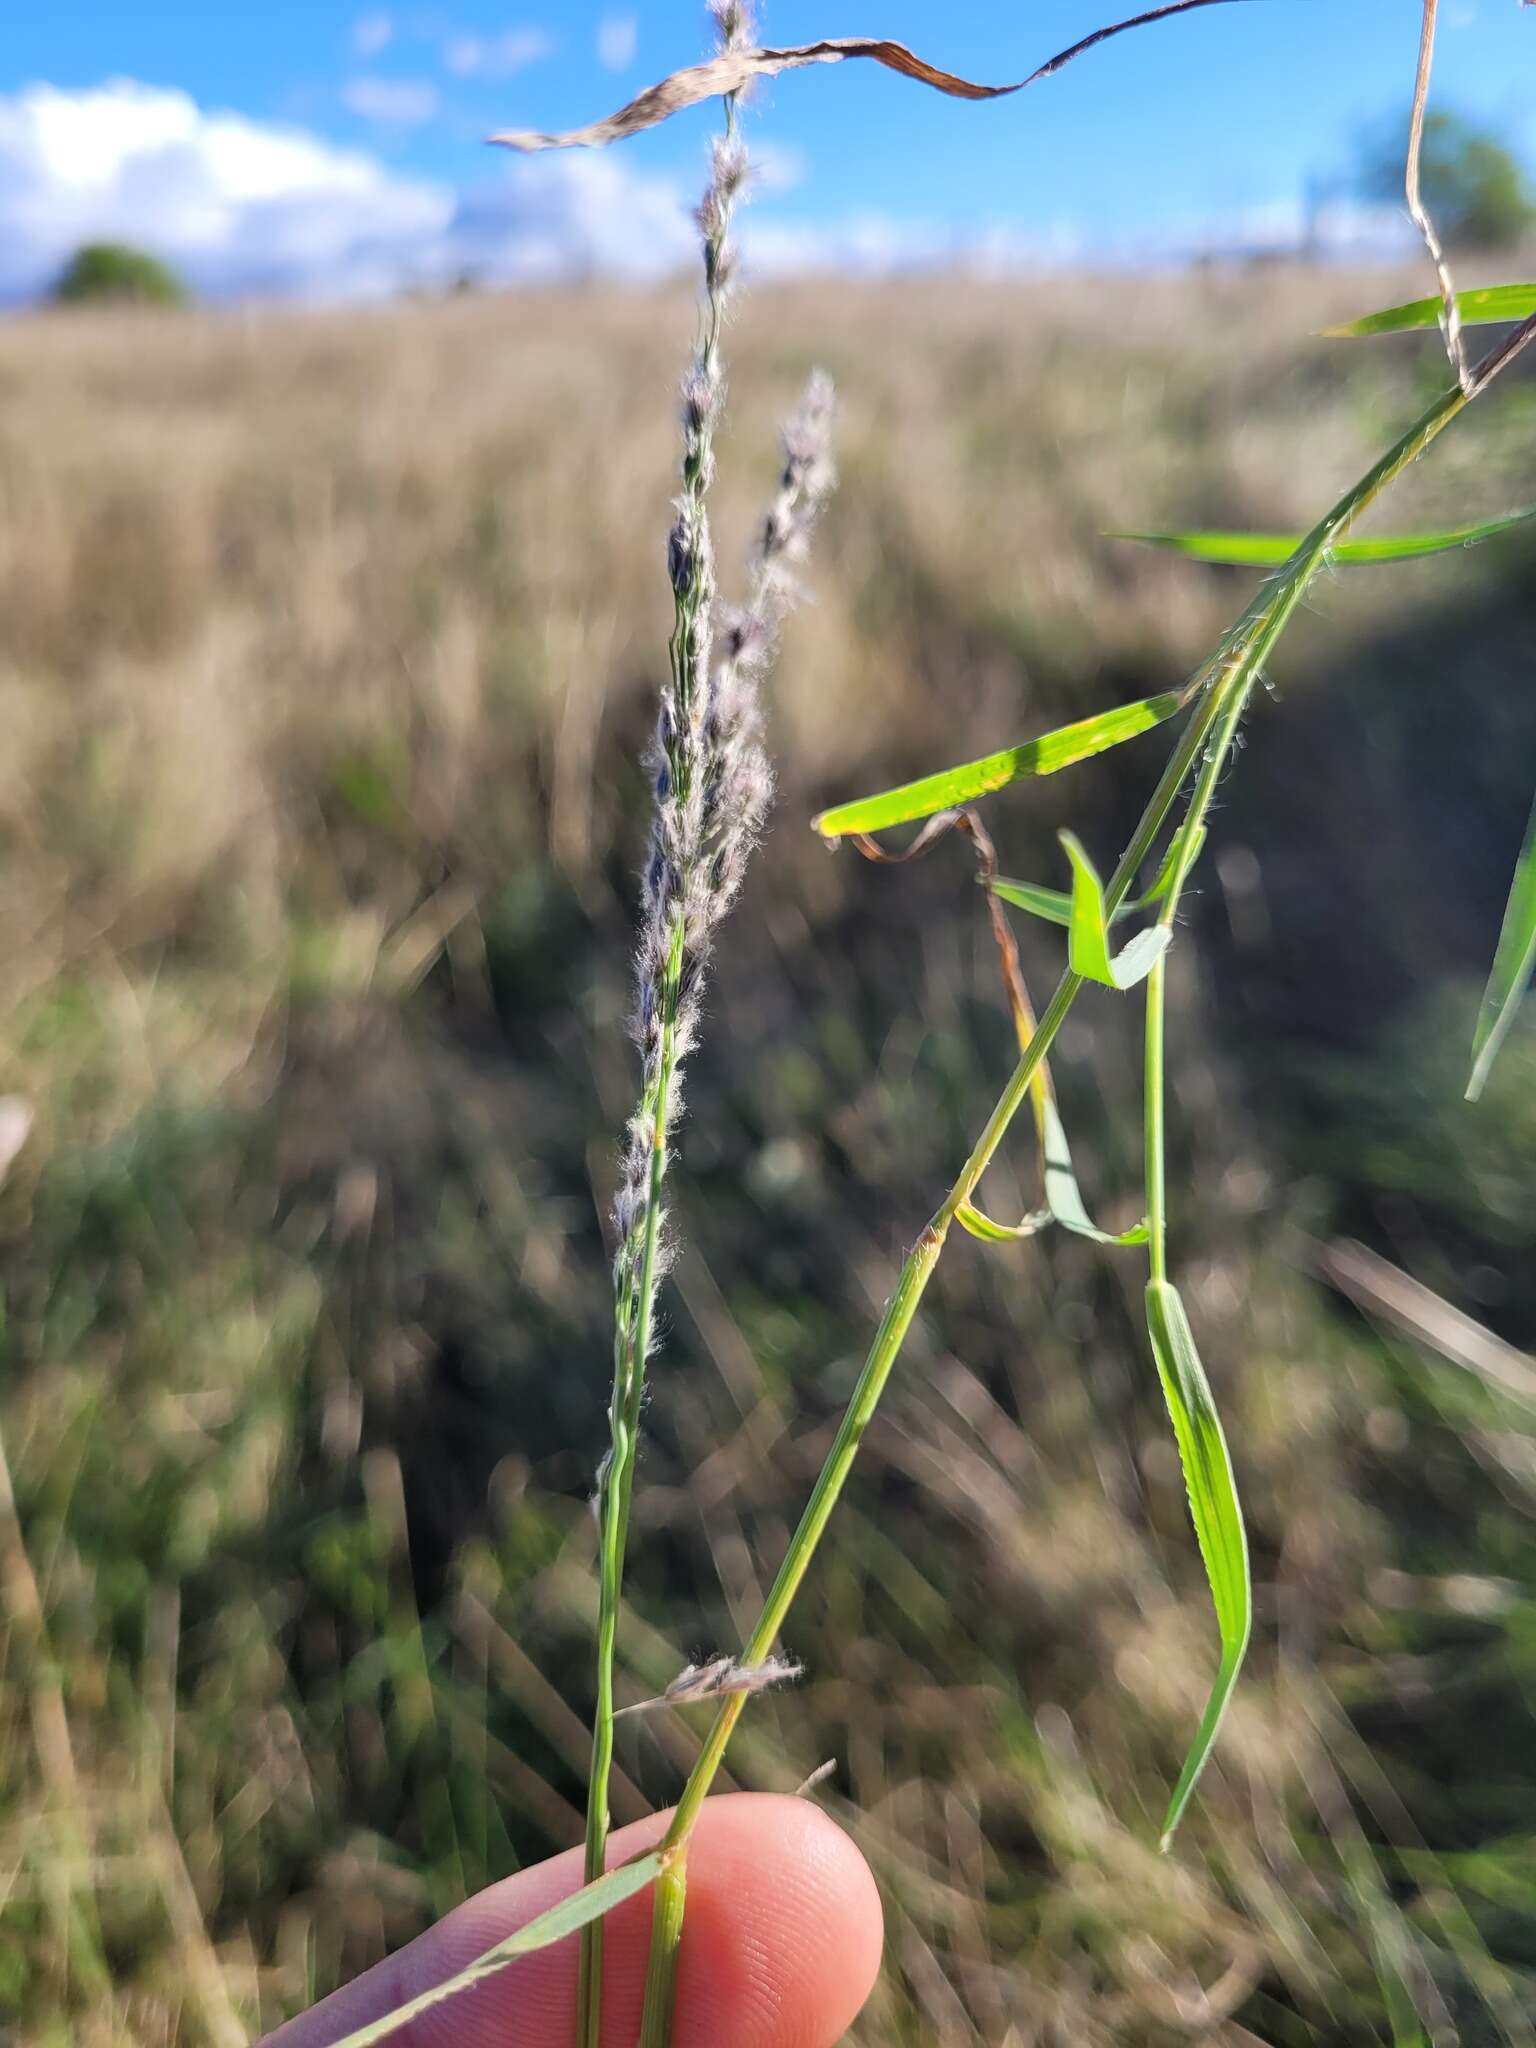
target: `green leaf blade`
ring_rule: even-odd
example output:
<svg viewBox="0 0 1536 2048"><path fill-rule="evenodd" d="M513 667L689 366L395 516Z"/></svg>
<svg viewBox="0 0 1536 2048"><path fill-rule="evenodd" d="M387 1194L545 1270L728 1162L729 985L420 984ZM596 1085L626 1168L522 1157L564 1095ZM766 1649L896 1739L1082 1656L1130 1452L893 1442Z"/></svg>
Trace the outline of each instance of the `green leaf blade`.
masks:
<svg viewBox="0 0 1536 2048"><path fill-rule="evenodd" d="M826 810L812 820L812 828L829 840L855 833L872 833L961 806L1002 789L1020 778L1048 775L1092 757L1137 736L1172 717L1185 701L1183 693L1174 691L1120 706L1058 729L1023 744L854 802Z"/></svg>
<svg viewBox="0 0 1536 2048"><path fill-rule="evenodd" d="M1126 529L1109 531L1104 537L1159 547L1199 561L1226 566L1276 567L1288 560L1298 544L1301 536L1214 530L1171 531Z"/></svg>
<svg viewBox="0 0 1536 2048"><path fill-rule="evenodd" d="M1027 1216L1016 1226L1002 1225L970 1202L962 1202L955 1212L956 1219L969 1234L983 1242L996 1244L1020 1242L1036 1235L1053 1219L1049 1210L1039 1211Z"/></svg>
<svg viewBox="0 0 1536 2048"><path fill-rule="evenodd" d="M369 2048L393 2035L419 2015L523 1957L538 1952L595 1921L654 1882L663 1867L663 1853L658 1849L617 1868L572 1894L475 1959L463 1969L383 2016L338 2039L331 2048Z"/></svg>
<svg viewBox="0 0 1536 2048"><path fill-rule="evenodd" d="M1160 925L1137 934L1117 956L1110 952L1109 925L1102 882L1088 854L1074 834L1064 830L1059 836L1073 867L1073 884L1069 930L1069 960L1073 973L1123 992L1143 980L1169 945L1170 933Z"/></svg>
<svg viewBox="0 0 1536 2048"><path fill-rule="evenodd" d="M1052 1094L1048 1087L1036 1097L1035 1114L1041 1151L1046 1207L1025 1216L1018 1225L1008 1226L997 1222L971 1201L962 1201L955 1210L955 1220L973 1237L990 1244L1013 1244L1032 1238L1052 1223L1107 1248L1138 1246L1147 1243L1150 1229L1145 1219L1122 1233L1104 1232L1089 1216L1075 1174L1069 1144Z"/></svg>
<svg viewBox="0 0 1536 2048"><path fill-rule="evenodd" d="M1067 893L1004 877L996 877L990 884L993 891L1005 901L1043 920L1065 928L1071 925L1071 898Z"/></svg>
<svg viewBox="0 0 1536 2048"><path fill-rule="evenodd" d="M1198 561L1221 566L1276 567L1283 565L1299 546L1302 536L1222 531L1175 531L1125 530L1107 536L1156 546ZM1338 565L1371 565L1418 559L1467 548L1536 519L1536 507L1528 507L1490 521L1437 531L1339 542L1328 550L1327 560Z"/></svg>
<svg viewBox="0 0 1536 2048"><path fill-rule="evenodd" d="M1135 936L1111 962L1113 987L1123 992L1138 986L1150 973L1167 949L1172 936L1167 928L1159 925L1145 930Z"/></svg>
<svg viewBox="0 0 1536 2048"><path fill-rule="evenodd" d="M989 885L1004 901L1042 920L1069 929L1071 921L1071 898L1068 893L1009 877L995 877ZM1177 855L1184 866L1192 867L1198 859L1206 837L1206 829L1202 826L1196 828L1193 844L1184 862L1180 836L1175 836L1152 884L1140 898L1122 904L1109 918L1111 925L1139 911L1152 909L1165 898L1173 881Z"/></svg>
<svg viewBox="0 0 1536 2048"><path fill-rule="evenodd" d="M1087 1211L1075 1173L1065 1130L1053 1098L1046 1096L1040 1117L1041 1143L1046 1202L1050 1216L1064 1229L1098 1244L1113 1247L1133 1246L1147 1243L1149 1232L1146 1220L1121 1233L1106 1232L1093 1222Z"/></svg>
<svg viewBox="0 0 1536 2048"><path fill-rule="evenodd" d="M1151 1280L1146 1288L1146 1313L1151 1342L1184 1473L1192 1520L1202 1555L1220 1633L1221 1655L1217 1676L1163 1822L1162 1846L1166 1849L1186 1809L1198 1779L1208 1761L1246 1654L1252 1623L1251 1573L1246 1533L1227 1444L1179 1292L1167 1281Z"/></svg>
<svg viewBox="0 0 1536 2048"><path fill-rule="evenodd" d="M1480 1097L1497 1054L1516 1017L1521 1000L1536 966L1536 807L1534 807L1517 863L1474 1035L1472 1067L1465 1098L1474 1102Z"/></svg>
<svg viewBox="0 0 1536 2048"><path fill-rule="evenodd" d="M1516 283L1457 292L1456 303L1464 325L1490 324L1523 320L1536 311L1536 283ZM1353 338L1437 328L1442 316L1442 301L1436 296L1401 304L1322 331L1326 338Z"/></svg>

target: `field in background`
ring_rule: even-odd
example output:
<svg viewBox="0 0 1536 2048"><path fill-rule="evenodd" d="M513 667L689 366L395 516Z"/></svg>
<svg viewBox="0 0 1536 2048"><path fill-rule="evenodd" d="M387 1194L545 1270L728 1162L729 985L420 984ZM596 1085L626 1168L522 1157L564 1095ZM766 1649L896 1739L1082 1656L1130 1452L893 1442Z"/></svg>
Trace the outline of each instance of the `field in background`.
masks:
<svg viewBox="0 0 1536 2048"><path fill-rule="evenodd" d="M0 1483L0 2042L234 2044L338 1982L485 1880L578 1838L593 1600L588 1492L608 1396L604 1205L629 1100L626 938L646 797L635 767L670 619L661 559L675 459L671 395L692 319L686 296L569 292L320 317L33 317L0 330L0 1129L34 1121L0 1188L5 1300ZM871 1855L888 1901L888 1973L858 2039L957 2048L1536 2041L1536 1367L1456 1323L1452 1303L1516 1348L1536 1344L1536 1034L1525 1024L1478 1109L1460 1102L1464 1052L1536 766L1532 553L1518 542L1333 581L1291 637L1236 768L1173 977L1176 1260L1225 1412L1254 1530L1259 1632L1250 1676L1175 1857L1155 1855L1156 1821L1207 1685L1215 1644L1174 1453L1139 1328L1139 1264L1077 1243L953 1248L793 1621L804 1684L752 1708L732 1762L737 1783L788 1788L833 1756L825 1800ZM1347 347L1308 335L1422 282L1257 271L1180 279L784 287L750 297L735 331L719 499L727 568L772 475L773 425L816 360L839 379L841 483L774 688L781 808L722 952L682 1150L680 1261L641 1469L623 1684L642 1698L697 1652L735 1646L785 1542L904 1246L952 1173L1011 1060L984 916L958 849L896 872L825 853L804 827L818 803L997 746L1177 677L1241 605L1249 581L1103 539L1113 526L1307 524L1439 383L1432 341ZM1056 1076L1085 1185L1107 1223L1135 1219L1139 1136L1135 1011L1105 992L1064 1032ZM1392 500L1392 526L1484 517L1529 499L1536 386L1513 377ZM1006 871L1060 882L1054 832L1067 818L1108 858L1157 769L1155 740L990 806ZM685 1714L622 1722L619 1819L670 1798L704 1724ZM1328 1247L1355 1238L1435 1291L1382 1315L1399 1278ZM1023 1135L989 1187L994 1214L1029 1198ZM1033 984L1055 973L1055 936L1020 930Z"/></svg>

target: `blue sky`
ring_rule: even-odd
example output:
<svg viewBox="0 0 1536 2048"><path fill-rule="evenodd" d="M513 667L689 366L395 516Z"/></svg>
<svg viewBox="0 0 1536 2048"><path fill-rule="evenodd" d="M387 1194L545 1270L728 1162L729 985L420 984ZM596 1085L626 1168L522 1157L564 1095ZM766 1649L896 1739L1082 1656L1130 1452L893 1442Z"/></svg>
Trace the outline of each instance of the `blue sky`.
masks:
<svg viewBox="0 0 1536 2048"><path fill-rule="evenodd" d="M81 234L128 232L182 261L209 290L370 291L463 268L510 276L547 274L567 263L635 272L669 267L686 247L685 199L697 181L712 110L697 110L608 154L515 164L481 142L494 125L562 126L591 118L705 49L702 9L694 0L531 0L509 9L486 0L266 0L255 8L214 9L185 0L69 0L17 13L0 42L0 293L22 295ZM1008 260L1182 251L1289 237L1307 181L1347 166L1352 136L1405 104L1416 44L1418 0L1244 0L1126 35L1019 98L978 106L947 101L866 63L791 74L763 87L748 120L765 172L747 236L766 266L849 258L878 265L897 246L934 258L951 249L995 250ZM768 0L764 38L785 43L868 28L904 41L944 66L989 79L1014 77L1108 17L1114 0ZM1436 97L1494 120L1536 155L1536 9L1513 0L1444 0Z"/></svg>

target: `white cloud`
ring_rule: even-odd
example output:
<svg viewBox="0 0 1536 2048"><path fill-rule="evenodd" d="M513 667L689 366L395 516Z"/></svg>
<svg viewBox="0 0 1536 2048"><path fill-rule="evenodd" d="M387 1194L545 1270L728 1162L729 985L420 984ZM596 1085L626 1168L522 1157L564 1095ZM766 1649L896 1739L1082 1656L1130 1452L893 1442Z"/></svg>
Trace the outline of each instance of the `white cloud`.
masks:
<svg viewBox="0 0 1536 2048"><path fill-rule="evenodd" d="M638 22L633 14L615 14L604 15L598 25L596 47L597 60L605 70L616 73L625 69L635 60L638 41Z"/></svg>
<svg viewBox="0 0 1536 2048"><path fill-rule="evenodd" d="M822 222L785 222L751 212L741 217L740 238L749 271L763 277L831 273L853 277L872 277L959 269L971 274L1002 275L1062 267L1086 258L1086 248L1078 232L1065 225L1026 230L1006 222L980 223L961 233L952 223L866 211Z"/></svg>
<svg viewBox="0 0 1536 2048"><path fill-rule="evenodd" d="M667 180L642 174L621 151L504 159L468 189L394 172L366 150L343 148L309 132L202 108L184 93L122 80L70 92L40 83L0 98L0 300L20 300L44 290L82 241L113 238L143 245L173 264L200 294L213 298L264 296L335 299L386 295L408 286L436 287L468 274L489 284L592 274L639 278L697 269L696 235L684 194ZM749 269L763 276L815 270L864 275L955 267L1005 273L1119 262L1139 267L1172 266L1198 255L1227 259L1300 250L1306 227L1298 205L1285 203L1170 223L1119 247L1091 241L1069 223L1027 231L1003 220L957 232L954 223L871 213L803 223L775 216L769 203L742 216L742 236ZM1314 224L1315 244L1324 254L1394 253L1411 244L1401 211L1339 204L1325 208Z"/></svg>
<svg viewBox="0 0 1536 2048"><path fill-rule="evenodd" d="M555 46L552 38L540 27L524 27L489 36L466 34L453 37L444 45L443 60L448 70L461 77L506 78L551 54Z"/></svg>
<svg viewBox="0 0 1536 2048"><path fill-rule="evenodd" d="M36 85L0 99L0 293L13 296L38 290L84 239L111 238L144 243L178 266L197 288L213 295L272 292L349 294L387 289L410 254L452 222L452 193L429 184L395 178L367 154L338 148L300 130L264 125L235 114L203 112L187 94L121 80L81 92Z"/></svg>
<svg viewBox="0 0 1536 2048"><path fill-rule="evenodd" d="M356 55L366 58L377 55L391 43L395 32L392 18L386 13L378 12L359 17L353 24L351 36L352 47Z"/></svg>
<svg viewBox="0 0 1536 2048"><path fill-rule="evenodd" d="M1279 200L1240 208L1231 213L1168 226L1159 238L1163 260L1186 261L1193 257L1233 259L1311 254L1332 258L1388 259L1408 254L1416 246L1417 236L1403 206L1338 199L1325 202L1310 214L1299 200Z"/></svg>
<svg viewBox="0 0 1536 2048"><path fill-rule="evenodd" d="M754 139L749 150L750 181L753 189L762 192L783 192L796 188L804 182L808 172L808 161L803 150L794 145Z"/></svg>
<svg viewBox="0 0 1536 2048"><path fill-rule="evenodd" d="M148 247L175 266L201 294L215 298L280 295L328 299L383 295L408 285L442 285L465 273L493 282L601 272L633 277L661 274L692 262L694 234L683 198L668 183L636 173L619 157L589 155L510 160L463 193L436 182L397 175L365 151L345 149L304 131L203 109L184 93L122 80L79 92L39 84L0 98L0 299L16 300L42 291L86 239L120 239Z"/></svg>
<svg viewBox="0 0 1536 2048"><path fill-rule="evenodd" d="M1176 269L1195 261L1229 262L1307 256L1327 260L1378 260L1404 256L1414 248L1414 233L1402 208L1335 200L1319 208L1310 219L1299 200L1278 200L1221 213L1170 220L1122 238L1091 236L1068 218L1027 228L1003 219L972 223L962 231L951 222L870 211L819 221L795 222L750 210L741 217L739 236L749 271L761 276L821 274L867 277L955 270L978 276L1004 276L1087 268Z"/></svg>
<svg viewBox="0 0 1536 2048"><path fill-rule="evenodd" d="M382 126L404 129L419 126L433 118L439 108L439 96L436 87L427 81L385 78L365 75L350 79L343 89L342 98L347 107L361 118Z"/></svg>
<svg viewBox="0 0 1536 2048"><path fill-rule="evenodd" d="M698 239L687 204L669 183L634 173L615 155L575 152L511 160L501 174L462 194L448 241L458 269L493 280L541 279L598 273L634 278L662 275L693 263Z"/></svg>

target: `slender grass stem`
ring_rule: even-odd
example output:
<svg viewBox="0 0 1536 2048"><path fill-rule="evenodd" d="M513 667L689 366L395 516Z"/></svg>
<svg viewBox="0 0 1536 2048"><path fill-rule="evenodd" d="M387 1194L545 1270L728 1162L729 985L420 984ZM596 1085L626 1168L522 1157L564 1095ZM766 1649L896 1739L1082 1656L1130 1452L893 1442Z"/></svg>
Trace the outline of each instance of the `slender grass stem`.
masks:
<svg viewBox="0 0 1536 2048"><path fill-rule="evenodd" d="M1422 0L1421 30L1410 118L1404 185L1407 206L1433 264L1442 305L1441 323L1448 359L1460 385L1467 388L1469 374L1455 284L1437 229L1421 195L1421 168L1424 128L1433 64L1439 0Z"/></svg>
<svg viewBox="0 0 1536 2048"><path fill-rule="evenodd" d="M709 920L697 908L701 869L713 858L703 832L708 672L715 585L706 501L713 470L713 435L721 400L720 346L729 278L728 229L741 177L735 96L725 100L725 135L702 210L705 311L685 394L685 442L678 516L669 551L675 618L669 642L669 678L660 730L656 836L647 888L649 925L641 956L645 1085L632 1133L618 1265L609 1451L599 1485L599 1609L595 1643L595 1702L584 1843L584 1876L588 1884L604 1875L610 1823L609 1792L614 1746L614 1666L639 1425L663 1259L664 1190L669 1158L668 1136L678 1112L679 1067L690 1036L690 982L696 985ZM576 2032L578 2048L600 2048L604 1931L599 1918L582 1929L578 1970Z"/></svg>
<svg viewBox="0 0 1536 2048"><path fill-rule="evenodd" d="M1166 953L1155 962L1147 978L1144 1051L1144 1118L1145 1198L1148 1228L1148 1255L1151 1278L1162 1281L1167 1278L1165 1062Z"/></svg>
<svg viewBox="0 0 1536 2048"><path fill-rule="evenodd" d="M1144 1045L1144 1143L1149 1275L1157 1283L1167 1280L1166 1131L1166 1090L1165 1067L1167 951L1156 960L1147 978ZM1171 934L1183 891L1218 783L1260 668L1255 661L1240 684L1234 684L1223 703L1217 703L1213 730L1180 833L1173 858L1174 863L1157 923Z"/></svg>
<svg viewBox="0 0 1536 2048"><path fill-rule="evenodd" d="M586 1821L584 1875L589 1884L604 1873L609 1825L609 1793L614 1743L614 1662L640 1412L654 1307L671 1096L676 1063L676 999L681 973L682 925L678 924L661 993L666 1015L656 1082L646 1117L651 1136L651 1156L640 1267L621 1282L615 1342L615 1374L610 1418L610 1462L603 1490L596 1658L596 1695ZM602 1923L596 1920L583 1932L578 1977L578 2038L583 2048L598 2048L601 2019Z"/></svg>
<svg viewBox="0 0 1536 2048"><path fill-rule="evenodd" d="M1449 388L1325 515L1299 545L1284 568L1259 591L1189 687L1194 711L1105 890L1106 915L1122 904L1196 765L1200 764L1187 822L1197 827L1208 809L1252 689L1311 581L1351 525L1536 335L1536 321L1530 321L1486 357L1463 383ZM770 1654L834 1508L939 1258L956 1211L969 1199L1031 1088L1034 1076L1085 982L1069 969L1063 976L949 1194L908 1255L828 1455L743 1656L755 1662ZM681 1915L671 1900L654 1918L641 2048L669 2048ZM685 1847L746 1701L743 1693L724 1702L706 1738L674 1813L664 1846L677 1853ZM1162 914L1171 919L1191 863L1192 830ZM1161 1169L1162 1123L1154 1139Z"/></svg>
<svg viewBox="0 0 1536 2048"><path fill-rule="evenodd" d="M679 1842L671 1859L663 1866L653 1890L652 1946L642 2013L641 2041L669 2041L675 1996L677 1967L686 1903L687 1873L687 1839Z"/></svg>

